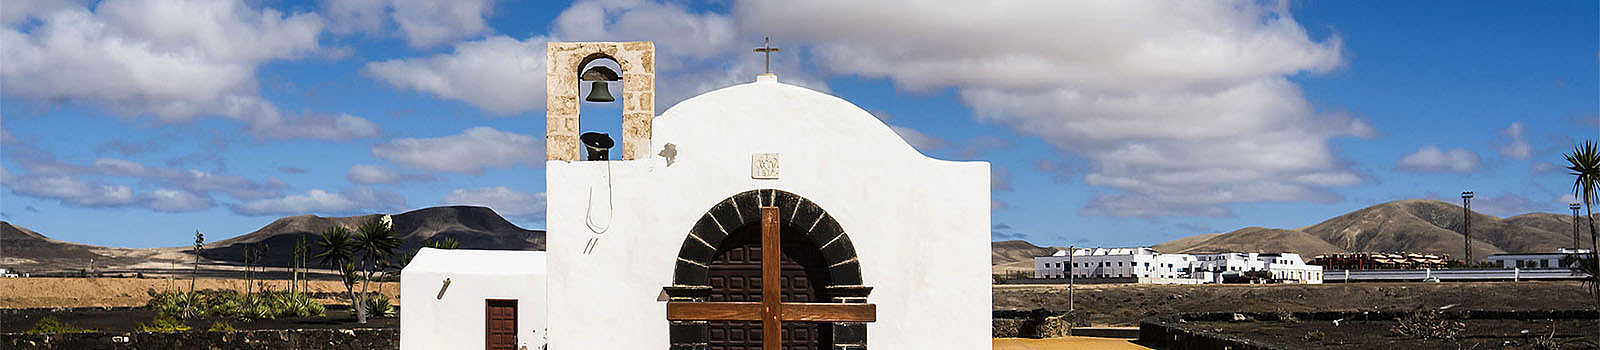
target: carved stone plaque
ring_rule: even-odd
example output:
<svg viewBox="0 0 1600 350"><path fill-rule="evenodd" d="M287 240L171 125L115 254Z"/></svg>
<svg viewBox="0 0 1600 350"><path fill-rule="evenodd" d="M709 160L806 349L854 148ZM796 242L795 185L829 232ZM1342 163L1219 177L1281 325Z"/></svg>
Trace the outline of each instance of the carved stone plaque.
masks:
<svg viewBox="0 0 1600 350"><path fill-rule="evenodd" d="M780 170L778 153L753 153L751 160L751 177L755 179L778 179Z"/></svg>

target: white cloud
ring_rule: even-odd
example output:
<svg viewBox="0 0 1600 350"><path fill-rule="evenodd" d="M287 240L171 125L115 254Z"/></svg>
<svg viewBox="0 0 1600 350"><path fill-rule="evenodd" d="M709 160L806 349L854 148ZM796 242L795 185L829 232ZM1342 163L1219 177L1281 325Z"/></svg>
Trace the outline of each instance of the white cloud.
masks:
<svg viewBox="0 0 1600 350"><path fill-rule="evenodd" d="M1406 155L1397 162L1397 169L1412 172L1444 172L1467 173L1474 171L1478 166L1480 159L1479 155L1472 151L1460 148L1445 150L1433 145L1425 145L1416 152Z"/></svg>
<svg viewBox="0 0 1600 350"><path fill-rule="evenodd" d="M1000 122L1023 134L1038 136L1063 151L1082 156L1095 164L1085 177L1087 183L1117 190L1098 196L1083 212L1092 215L1230 215L1225 203L1324 200L1334 197L1326 187L1361 180L1333 151L1328 142L1335 137L1372 137L1373 127L1356 118L1318 113L1289 76L1333 70L1342 64L1340 39L1313 40L1293 18L1285 2L1137 2L1046 1L889 4L840 0L793 2L739 2L733 8L739 23L790 43L799 41L823 69L837 73L886 78L901 88L920 92L951 88L983 119Z"/></svg>
<svg viewBox="0 0 1600 350"><path fill-rule="evenodd" d="M0 24L10 26L27 19L36 19L42 15L61 10L82 6L88 0L9 0L4 3L4 11L0 11Z"/></svg>
<svg viewBox="0 0 1600 350"><path fill-rule="evenodd" d="M411 138L399 139L373 146L371 150L375 156L400 164L430 170L477 174L488 168L510 167L518 165L541 166L545 152L542 140L531 136L500 131L487 127L473 127L460 134L434 138Z"/></svg>
<svg viewBox="0 0 1600 350"><path fill-rule="evenodd" d="M393 5L393 18L406 37L409 44L414 47L430 47L437 44L466 38L489 30L485 18L493 9L493 0L459 0L445 1L423 0L394 0Z"/></svg>
<svg viewBox="0 0 1600 350"><path fill-rule="evenodd" d="M506 187L489 187L491 188L456 189L444 197L441 203L455 205L471 205L488 207L505 216L524 218L543 219L546 206L546 198L544 193L530 194L510 189Z"/></svg>
<svg viewBox="0 0 1600 350"><path fill-rule="evenodd" d="M319 0L319 7L331 21L331 30L338 33L354 33L358 32L377 33L397 30L412 48L427 48L453 41L467 39L490 30L485 18L493 13L494 0L460 0L444 1L422 0Z"/></svg>
<svg viewBox="0 0 1600 350"><path fill-rule="evenodd" d="M1564 174L1565 167L1562 167L1550 162L1535 162L1530 165L1530 171L1534 174L1547 174L1560 173Z"/></svg>
<svg viewBox="0 0 1600 350"><path fill-rule="evenodd" d="M258 139L307 138L338 139L374 136L375 123L349 115L322 117L314 115L286 117L273 104L258 97L255 72L263 63L296 59L325 51L317 43L327 21L315 13L286 14L271 8L256 9L242 1L146 0L107 0L92 6L56 6L26 15L36 21L25 32L17 25L0 29L0 62L0 82L7 87L4 94L46 103L79 102L102 107L124 116L151 116L163 123L187 122L202 116L221 116L245 123L247 132Z"/></svg>
<svg viewBox="0 0 1600 350"><path fill-rule="evenodd" d="M375 77L399 89L412 90L434 95L444 99L459 100L498 115L506 115L542 109L545 103L545 57L546 37L533 37L521 41L498 35L480 40L456 44L454 52L422 58L407 58L368 63L364 69L364 74Z"/></svg>
<svg viewBox="0 0 1600 350"><path fill-rule="evenodd" d="M301 138L331 140L344 140L375 137L382 134L380 125L367 119L347 114L330 115L310 114L286 117L277 113L270 113L249 121L245 131L258 139L294 139Z"/></svg>
<svg viewBox="0 0 1600 350"><path fill-rule="evenodd" d="M92 167L100 174L111 176L130 177L150 180L162 185L197 193L219 192L238 199L260 199L281 196L286 185L274 179L264 182L257 182L242 177L216 174L194 169L181 169L152 167L126 160L110 158L100 158L93 162Z"/></svg>
<svg viewBox="0 0 1600 350"><path fill-rule="evenodd" d="M1528 159L1532 157L1533 150L1531 144L1524 138L1525 130L1525 124L1518 122L1514 122L1508 127L1500 132L1500 136L1495 140L1495 145L1501 155L1514 159Z"/></svg>
<svg viewBox="0 0 1600 350"><path fill-rule="evenodd" d="M12 177L8 175L4 185L11 188L14 193L34 197L58 200L65 204L83 207L117 207L136 204L137 199L130 187L123 185L114 185L88 181L66 176L34 176Z"/></svg>
<svg viewBox="0 0 1600 350"><path fill-rule="evenodd" d="M147 201L147 207L154 210L166 212L185 212L211 208L214 204L211 198L199 195L186 191L167 189L159 189L148 193L144 196Z"/></svg>
<svg viewBox="0 0 1600 350"><path fill-rule="evenodd" d="M362 184L391 184L409 181L430 181L437 180L433 177L420 174L402 174L385 167L372 165L358 164L351 167L346 176L350 181Z"/></svg>
<svg viewBox="0 0 1600 350"><path fill-rule="evenodd" d="M230 209L236 213L244 215L296 215L312 213L353 213L364 210L381 211L404 207L404 202L400 196L391 192L375 190L368 188L356 188L340 193L330 192L320 189L312 189L303 194L293 194L282 197L256 200L233 205Z"/></svg>
<svg viewBox="0 0 1600 350"><path fill-rule="evenodd" d="M379 32L383 30L388 17L388 0L319 0L318 4L324 16L330 20L330 30L338 33Z"/></svg>
<svg viewBox="0 0 1600 350"><path fill-rule="evenodd" d="M316 212L341 212L349 210L355 207L356 203L337 193L328 192L320 189L313 189L304 194L289 195L281 198L264 199L246 202L233 206L233 211L246 215L291 214L302 214Z"/></svg>

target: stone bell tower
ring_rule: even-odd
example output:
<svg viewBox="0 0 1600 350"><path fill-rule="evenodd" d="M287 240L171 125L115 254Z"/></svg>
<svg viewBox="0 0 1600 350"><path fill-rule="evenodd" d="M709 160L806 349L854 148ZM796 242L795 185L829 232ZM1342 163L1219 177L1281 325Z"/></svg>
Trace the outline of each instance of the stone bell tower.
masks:
<svg viewBox="0 0 1600 350"><path fill-rule="evenodd" d="M579 140L580 76L585 66L597 59L611 59L620 66L620 79L623 84L622 109L622 149L620 160L648 159L649 155L654 109L654 46L652 42L639 41L635 42L552 42L547 44L547 111L546 136L547 160L581 161Z"/></svg>

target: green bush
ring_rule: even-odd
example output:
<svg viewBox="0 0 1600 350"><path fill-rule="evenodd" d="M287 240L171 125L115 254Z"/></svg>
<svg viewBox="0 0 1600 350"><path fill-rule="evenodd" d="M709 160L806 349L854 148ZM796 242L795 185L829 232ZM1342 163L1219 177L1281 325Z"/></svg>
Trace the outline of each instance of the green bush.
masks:
<svg viewBox="0 0 1600 350"><path fill-rule="evenodd" d="M238 330L227 322L222 320L218 320L213 323L207 331L226 332L230 332Z"/></svg>
<svg viewBox="0 0 1600 350"><path fill-rule="evenodd" d="M91 329L79 328L71 325L52 316L46 316L35 323L33 327L26 332L32 334L72 333L80 333L95 332Z"/></svg>
<svg viewBox="0 0 1600 350"><path fill-rule="evenodd" d="M373 293L364 298L363 303L366 307L368 317L375 318L380 318L393 317L395 312L394 308L390 300L386 295L379 293Z"/></svg>
<svg viewBox="0 0 1600 350"><path fill-rule="evenodd" d="M231 291L218 292L190 293L172 292L154 293L145 307L165 316L181 317L187 300L194 300L195 316L208 315L241 320L272 319L280 317L313 317L325 315L325 307L306 294L281 291L266 291L252 295L246 295Z"/></svg>
<svg viewBox="0 0 1600 350"><path fill-rule="evenodd" d="M153 325L140 324L136 331L143 332L163 332L186 331L192 328L184 323L169 315L159 315L152 321Z"/></svg>

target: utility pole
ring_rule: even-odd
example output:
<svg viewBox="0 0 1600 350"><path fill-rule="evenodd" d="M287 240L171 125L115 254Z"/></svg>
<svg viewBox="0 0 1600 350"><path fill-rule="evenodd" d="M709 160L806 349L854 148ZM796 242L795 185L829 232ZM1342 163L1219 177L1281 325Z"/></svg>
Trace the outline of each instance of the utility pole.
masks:
<svg viewBox="0 0 1600 350"><path fill-rule="evenodd" d="M1473 263L1472 254L1470 250L1470 199L1474 197L1474 192L1470 191L1461 192L1461 198L1463 199L1464 219L1464 228L1463 232L1464 238L1464 247L1465 259L1464 264L1467 268L1471 267Z"/></svg>
<svg viewBox="0 0 1600 350"><path fill-rule="evenodd" d="M1569 208L1572 212L1573 223L1572 228L1573 248L1575 254L1577 249L1581 248L1579 236L1579 218L1581 206L1578 202L1574 202L1569 203Z"/></svg>

